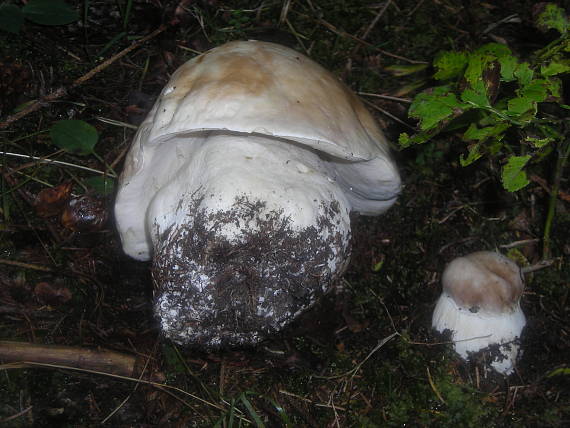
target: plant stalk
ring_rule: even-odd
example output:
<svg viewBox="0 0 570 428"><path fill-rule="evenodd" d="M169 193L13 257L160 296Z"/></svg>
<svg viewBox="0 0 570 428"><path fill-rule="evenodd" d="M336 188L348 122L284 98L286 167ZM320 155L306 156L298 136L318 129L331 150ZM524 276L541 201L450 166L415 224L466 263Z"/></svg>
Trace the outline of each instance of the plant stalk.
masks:
<svg viewBox="0 0 570 428"><path fill-rule="evenodd" d="M545 223L543 238L543 259L550 259L551 241L550 237L556 211L556 207L562 174L570 154L570 138L566 137L566 139L559 143L558 151L558 156L555 169L554 177L549 200L547 216Z"/></svg>

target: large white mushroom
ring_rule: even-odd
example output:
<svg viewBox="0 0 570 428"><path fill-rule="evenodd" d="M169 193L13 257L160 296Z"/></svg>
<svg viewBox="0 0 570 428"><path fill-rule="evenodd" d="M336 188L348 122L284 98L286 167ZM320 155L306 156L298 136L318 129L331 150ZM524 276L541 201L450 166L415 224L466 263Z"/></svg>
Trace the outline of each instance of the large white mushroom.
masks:
<svg viewBox="0 0 570 428"><path fill-rule="evenodd" d="M442 334L446 329L451 331L455 351L465 360L469 359L471 354L481 351L489 352L489 361L493 369L505 375L512 373L520 348L519 340L526 321L520 305L520 300L524 287L524 282L521 270L516 263L496 252L481 251L457 258L447 265L442 277L443 292L437 303L433 314L432 327Z"/></svg>
<svg viewBox="0 0 570 428"><path fill-rule="evenodd" d="M210 347L255 344L272 333L280 330L323 295L345 270L350 252L350 212L354 210L366 215L380 214L394 203L400 190L400 179L383 134L360 100L331 74L305 56L288 48L268 42L233 42L211 50L185 63L174 73L137 133L125 162L116 201L115 216L125 253L139 260L153 259L153 277L155 284L155 310L166 336L179 343Z"/></svg>

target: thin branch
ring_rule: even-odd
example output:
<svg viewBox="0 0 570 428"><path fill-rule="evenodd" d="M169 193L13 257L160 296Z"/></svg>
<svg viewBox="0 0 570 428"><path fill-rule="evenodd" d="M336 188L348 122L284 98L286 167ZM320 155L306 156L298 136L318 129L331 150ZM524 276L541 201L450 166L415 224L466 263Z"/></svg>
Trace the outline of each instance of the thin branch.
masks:
<svg viewBox="0 0 570 428"><path fill-rule="evenodd" d="M48 158L29 155L17 153L5 152L0 152L0 155L7 156L29 159L37 161L40 163L50 164L75 168L87 171L98 174L105 175L110 177L115 178L118 176L114 173L110 172L106 172L98 170L80 165Z"/></svg>
<svg viewBox="0 0 570 428"><path fill-rule="evenodd" d="M52 272L53 270L54 269L48 267L39 265L16 261L3 259L0 259L0 264L8 265L17 267L25 269L34 270L45 272Z"/></svg>
<svg viewBox="0 0 570 428"><path fill-rule="evenodd" d="M69 91L83 84L118 60L123 57L166 30L167 25L162 25L157 29L149 34L97 66L81 77L73 81L69 87L61 87L31 104L17 113L6 118L5 122L0 122L0 129L6 128L13 123L29 114L42 108L52 102L68 94Z"/></svg>

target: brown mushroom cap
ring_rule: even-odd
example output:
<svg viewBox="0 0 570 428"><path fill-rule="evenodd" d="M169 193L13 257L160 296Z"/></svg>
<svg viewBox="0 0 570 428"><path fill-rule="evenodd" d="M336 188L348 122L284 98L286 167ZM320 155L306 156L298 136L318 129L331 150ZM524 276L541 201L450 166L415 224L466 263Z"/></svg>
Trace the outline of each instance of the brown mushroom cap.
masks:
<svg viewBox="0 0 570 428"><path fill-rule="evenodd" d="M194 158L194 148L182 148L182 144L197 146L211 135L264 137L295 150L300 146L307 154L316 153L324 172L343 192L352 210L365 215L379 215L392 206L401 190L401 181L386 140L374 119L355 94L332 74L309 58L291 49L276 44L256 41L241 41L229 43L206 52L182 65L173 75L137 132L125 162L116 199L115 216L125 251L132 256L145 261L151 257L149 224L155 221L147 216L151 202L156 194L185 170L184 161Z"/></svg>
<svg viewBox="0 0 570 428"><path fill-rule="evenodd" d="M520 269L517 264L501 254L494 252L483 251L474 253L453 260L446 268L443 274L442 283L444 292L454 299L457 305L473 312L483 311L496 314L514 310L521 297L524 288L524 284Z"/></svg>
<svg viewBox="0 0 570 428"><path fill-rule="evenodd" d="M273 43L251 41L247 42L232 42L206 52L182 65L172 76L141 128L149 128L148 140L155 142L166 139L173 134L204 130L216 130L225 129L229 131L260 134L286 138L348 160L369 160L383 155L389 157L387 142L375 121L359 99L332 74L307 57L293 50Z"/></svg>

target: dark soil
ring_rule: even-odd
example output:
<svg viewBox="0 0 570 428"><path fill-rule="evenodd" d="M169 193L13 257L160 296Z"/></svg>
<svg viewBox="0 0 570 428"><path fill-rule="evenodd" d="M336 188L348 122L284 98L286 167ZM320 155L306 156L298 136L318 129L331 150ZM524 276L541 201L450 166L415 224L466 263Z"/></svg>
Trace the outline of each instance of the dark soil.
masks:
<svg viewBox="0 0 570 428"><path fill-rule="evenodd" d="M172 73L183 62L225 41L251 38L282 43L309 55L341 78L357 93L396 96L397 100L362 95L392 142L415 124L405 117L410 98L419 90L430 86L430 70L396 77L389 67L429 63L440 49L470 49L491 41L505 43L523 59L554 37L537 31L531 22L534 2L522 0L491 2L444 0L372 2L360 0L268 2L222 1L70 1L80 12L81 20L65 26L39 26L27 20L19 34L0 33L0 123L28 102L64 87L165 23L166 30L49 104L0 130L0 340L111 349L135 356L143 374L119 377L87 371L9 362L0 365L0 426L18 427L154 426L358 426L568 426L570 422L569 240L570 220L568 201L559 199L552 237L552 265L527 275L522 304L528 323L521 338L523 353L514 374L506 378L488 370L484 361L460 362L445 339L431 332L431 312L441 291L440 278L445 265L457 256L480 250L498 250L526 266L541 261L542 236L554 155L533 170L545 183L534 182L514 195L503 190L495 163L480 161L463 169L457 160L465 147L443 139L395 154L406 186L397 204L384 217L353 217L353 258L335 293L331 293L283 332L253 348L206 352L179 347L161 336L153 315L152 264L134 261L123 255L112 218L113 193L104 194L89 179L102 175L76 166L105 171L104 162L118 172L135 129ZM81 119L96 127L99 135L95 156L64 153L52 144L48 130L60 119ZM46 156L75 166L41 163L30 156ZM60 185L47 203L41 191ZM565 195L569 193L567 173L560 184Z"/></svg>

